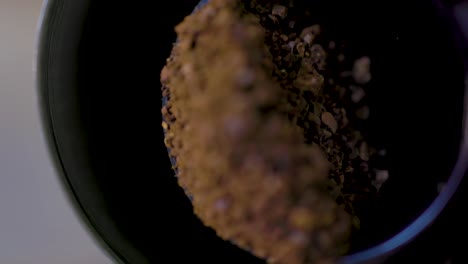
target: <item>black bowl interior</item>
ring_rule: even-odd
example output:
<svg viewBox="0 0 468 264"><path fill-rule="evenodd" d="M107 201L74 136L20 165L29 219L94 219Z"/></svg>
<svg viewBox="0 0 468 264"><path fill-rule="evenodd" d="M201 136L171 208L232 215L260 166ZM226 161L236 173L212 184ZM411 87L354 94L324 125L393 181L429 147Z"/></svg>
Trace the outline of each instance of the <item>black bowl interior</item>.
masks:
<svg viewBox="0 0 468 264"><path fill-rule="evenodd" d="M132 4L122 1L92 1L85 13L85 25L79 35L79 49L74 53L77 57L76 84L69 85L72 96L67 97L68 103L74 106L73 113L56 109L56 113L75 120L73 129L63 128L64 133L77 134L78 145L85 158L89 174L69 174L70 185L83 185L75 191L84 209L94 207L86 213L97 229L105 229L106 221L119 232L118 239L125 239L125 243L117 245L111 234L99 233L127 263L164 263L163 259L170 258L172 263L187 261L207 263L263 263L254 257L217 237L214 231L206 227L193 215L190 202L177 185L163 141L161 122L161 97L159 75L176 37L173 27L191 12L198 0L172 0L159 5L154 1ZM421 213L437 195L437 183L447 179L456 160L460 141L463 99L463 76L462 65L447 25L442 17L432 7L430 1L409 1L397 0L385 5L378 1L362 0L353 1L321 0L313 3L321 7L318 19L324 22L335 37L343 39L355 56L368 55L372 57L373 80L369 94L372 112L369 133L374 141L387 148L391 177L382 189L382 198L364 208L361 232L353 244L353 251L364 249L391 237ZM133 254L127 254L124 245L133 245ZM99 214L107 220L93 221L93 215ZM63 151L74 152L73 148L64 147Z"/></svg>
<svg viewBox="0 0 468 264"><path fill-rule="evenodd" d="M159 73L170 51L176 37L173 27L192 11L198 1L165 1L164 7L154 4L129 4L123 1L109 5L100 1L92 1L84 29L79 52L78 83L78 95L84 140L89 152L89 157L101 198L105 200L106 212L116 223L119 231L129 243L135 247L142 256L136 263L140 263L143 259L150 263L163 263L167 258L173 263L181 263L191 260L202 260L206 263L223 263L217 256L230 256L231 263L255 263L257 259L217 237L212 229L207 228L193 215L190 202L178 186L169 162L168 154L163 142L163 132L161 126L161 93L159 79Z"/></svg>

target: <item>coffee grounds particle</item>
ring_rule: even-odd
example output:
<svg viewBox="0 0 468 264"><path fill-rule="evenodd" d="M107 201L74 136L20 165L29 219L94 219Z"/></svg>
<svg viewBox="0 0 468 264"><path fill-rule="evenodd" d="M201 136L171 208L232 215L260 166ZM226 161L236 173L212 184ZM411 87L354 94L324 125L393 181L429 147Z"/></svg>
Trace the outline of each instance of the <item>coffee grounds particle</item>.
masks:
<svg viewBox="0 0 468 264"><path fill-rule="evenodd" d="M344 63L346 58L334 40L320 39L321 28L317 23L303 26L309 15L308 11L295 7L293 1L269 1L211 0L209 4L187 17L176 29L179 40L161 73L162 91L168 100L162 110L166 135L165 142L176 162L179 183L193 199L195 213L220 236L272 263L327 263L339 255L346 253L352 225L358 229L360 219L355 210L363 201L373 198L388 174L381 170L373 180L370 160L376 151L366 143L362 132L353 125L354 120L367 120L370 108L361 104L366 95L363 87L370 79L370 59L366 57L357 59L349 75L334 74L324 77L329 63Z"/></svg>

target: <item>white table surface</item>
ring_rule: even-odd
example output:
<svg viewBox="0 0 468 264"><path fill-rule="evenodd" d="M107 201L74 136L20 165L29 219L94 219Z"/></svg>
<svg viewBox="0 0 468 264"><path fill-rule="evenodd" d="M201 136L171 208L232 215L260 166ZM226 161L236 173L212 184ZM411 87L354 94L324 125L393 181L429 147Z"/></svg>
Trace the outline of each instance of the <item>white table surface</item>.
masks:
<svg viewBox="0 0 468 264"><path fill-rule="evenodd" d="M0 264L101 264L112 263L109 257L100 249L80 222L71 207L63 191L50 161L42 135L38 111L33 71L33 59L36 25L42 2L41 0L0 0Z"/></svg>

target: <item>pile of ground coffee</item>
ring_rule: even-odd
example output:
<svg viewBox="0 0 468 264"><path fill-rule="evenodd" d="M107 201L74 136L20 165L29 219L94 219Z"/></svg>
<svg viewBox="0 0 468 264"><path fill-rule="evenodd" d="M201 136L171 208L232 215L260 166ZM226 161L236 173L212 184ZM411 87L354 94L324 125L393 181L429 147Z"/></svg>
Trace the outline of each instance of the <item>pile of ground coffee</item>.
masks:
<svg viewBox="0 0 468 264"><path fill-rule="evenodd" d="M371 78L369 57L358 58L350 71L338 72L326 69L329 65L343 63L346 57L339 52L340 44L320 37L321 26L308 23L310 12L299 5L301 1L233 0L211 0L207 5L186 18L176 29L179 39L161 74L162 90L167 101L162 110L166 135L165 141L175 162L180 184L192 198L195 212L205 224L215 229L220 236L273 263L316 263L332 261L335 257L346 253L351 230L360 226L355 209L362 202L375 196L385 173L377 179L369 161L379 153L369 146L359 128L352 124L367 120L369 109L362 101L366 94L363 88Z"/></svg>

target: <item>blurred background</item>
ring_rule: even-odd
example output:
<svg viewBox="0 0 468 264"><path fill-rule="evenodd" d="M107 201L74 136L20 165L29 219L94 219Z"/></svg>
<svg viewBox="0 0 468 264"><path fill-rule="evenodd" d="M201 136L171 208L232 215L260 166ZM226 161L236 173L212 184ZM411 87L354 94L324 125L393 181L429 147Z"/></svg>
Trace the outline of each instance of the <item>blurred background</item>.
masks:
<svg viewBox="0 0 468 264"><path fill-rule="evenodd" d="M39 117L33 71L34 50L37 22L42 4L42 0L0 0L0 263L9 264L100 264L113 263L110 259L98 246L78 219L62 189L47 152Z"/></svg>

